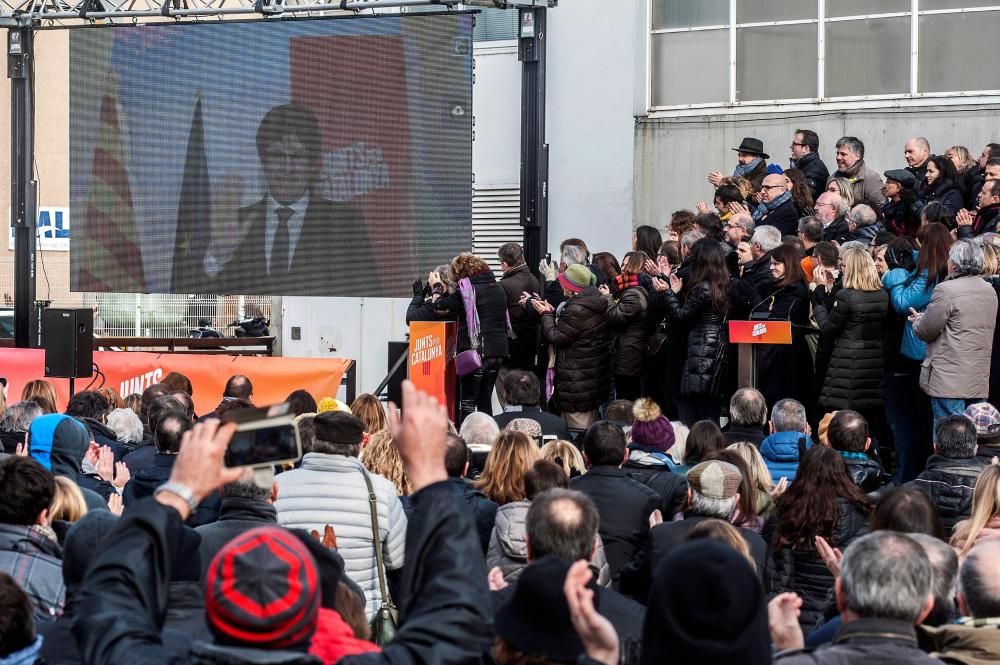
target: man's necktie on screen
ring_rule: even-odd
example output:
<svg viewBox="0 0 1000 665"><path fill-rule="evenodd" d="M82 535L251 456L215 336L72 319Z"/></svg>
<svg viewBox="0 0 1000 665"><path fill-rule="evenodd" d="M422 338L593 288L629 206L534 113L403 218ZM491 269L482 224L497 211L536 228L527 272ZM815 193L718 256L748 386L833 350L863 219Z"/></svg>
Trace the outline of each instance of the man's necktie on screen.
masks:
<svg viewBox="0 0 1000 665"><path fill-rule="evenodd" d="M288 274L290 254L290 244L288 222L294 213L293 209L286 207L280 207L276 209L278 224L272 245L269 275L274 276L283 276Z"/></svg>

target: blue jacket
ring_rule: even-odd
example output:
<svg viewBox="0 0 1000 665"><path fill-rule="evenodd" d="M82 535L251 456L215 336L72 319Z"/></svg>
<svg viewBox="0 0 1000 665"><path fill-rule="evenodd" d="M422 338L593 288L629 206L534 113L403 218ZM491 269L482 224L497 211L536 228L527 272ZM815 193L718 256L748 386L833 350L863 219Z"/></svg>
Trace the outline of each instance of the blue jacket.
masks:
<svg viewBox="0 0 1000 665"><path fill-rule="evenodd" d="M809 436L801 432L790 432L776 432L764 439L759 448L762 456L775 484L779 482L781 477L786 477L790 483L794 479L799 462L799 439L804 439L806 450L814 445Z"/></svg>
<svg viewBox="0 0 1000 665"><path fill-rule="evenodd" d="M897 313L907 316L911 307L919 312L924 312L932 297L934 288L928 288L928 277L927 272L923 271L911 281L912 274L901 268L896 268L887 272L882 279L883 285L890 295L890 302ZM900 350L903 355L913 360L922 361L926 356L926 343L918 338L913 331L911 322L907 319L904 323L903 336Z"/></svg>

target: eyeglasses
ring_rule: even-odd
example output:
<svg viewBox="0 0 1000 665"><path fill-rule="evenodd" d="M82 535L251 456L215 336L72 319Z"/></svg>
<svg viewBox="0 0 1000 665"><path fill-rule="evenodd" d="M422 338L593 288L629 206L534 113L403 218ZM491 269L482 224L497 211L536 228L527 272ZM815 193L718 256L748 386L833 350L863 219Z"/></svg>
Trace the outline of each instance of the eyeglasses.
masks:
<svg viewBox="0 0 1000 665"><path fill-rule="evenodd" d="M790 147L805 147L806 145L807 144L795 142L793 140Z"/></svg>
<svg viewBox="0 0 1000 665"><path fill-rule="evenodd" d="M785 188L785 185L763 185L760 189L761 191L765 190L778 188L783 189Z"/></svg>

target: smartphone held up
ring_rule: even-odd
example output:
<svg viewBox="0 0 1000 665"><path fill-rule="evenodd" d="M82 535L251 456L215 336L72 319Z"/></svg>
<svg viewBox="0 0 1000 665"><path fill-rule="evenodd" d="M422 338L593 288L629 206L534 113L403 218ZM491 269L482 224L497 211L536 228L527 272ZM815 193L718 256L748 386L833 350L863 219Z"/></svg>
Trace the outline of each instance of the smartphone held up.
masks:
<svg viewBox="0 0 1000 665"><path fill-rule="evenodd" d="M302 446L297 423L288 403L264 407L237 411L222 417L222 423L235 423L237 428L228 446L225 456L225 466L230 467L270 467L278 465L296 463L302 456Z"/></svg>

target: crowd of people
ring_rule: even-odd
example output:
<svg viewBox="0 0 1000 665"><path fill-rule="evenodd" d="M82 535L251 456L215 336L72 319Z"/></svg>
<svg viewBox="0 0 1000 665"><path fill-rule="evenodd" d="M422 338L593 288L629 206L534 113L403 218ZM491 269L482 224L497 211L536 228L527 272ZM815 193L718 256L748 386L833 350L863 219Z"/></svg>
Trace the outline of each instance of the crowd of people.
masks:
<svg viewBox="0 0 1000 665"><path fill-rule="evenodd" d="M295 463L264 469L226 468L223 457L234 430L227 417L254 406L253 382L245 376L231 376L214 411L196 414L191 381L174 371L139 395L120 397L113 389L83 390L59 414L53 385L41 379L26 384L17 403L0 394L0 663L496 663L500 665L579 663L1000 663L1000 373L993 359L1000 271L995 211L1000 210L1000 144L987 146L978 165L960 145L937 157L921 137L904 145L906 167L879 174L865 164L863 142L851 136L836 141L836 170L823 164L816 133L802 129L793 135L791 169L769 164L762 142L749 136L739 145L733 176L711 172L712 200L675 213L662 230L641 225L622 260L570 238L535 274L516 243L499 248L499 280L482 257L464 253L415 282L407 320L454 320L458 333L458 408L454 414L406 382L400 411L365 393L349 405L299 389L288 396L305 454ZM755 387L740 385L727 324L733 320L790 321L792 344L755 347Z"/></svg>

